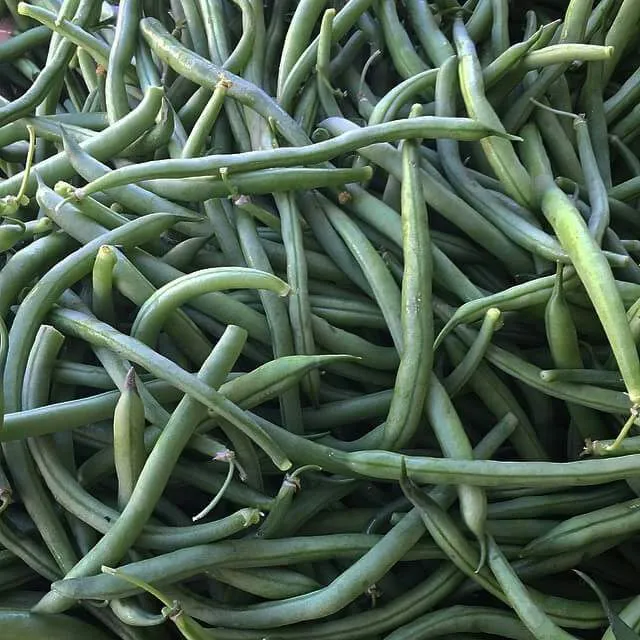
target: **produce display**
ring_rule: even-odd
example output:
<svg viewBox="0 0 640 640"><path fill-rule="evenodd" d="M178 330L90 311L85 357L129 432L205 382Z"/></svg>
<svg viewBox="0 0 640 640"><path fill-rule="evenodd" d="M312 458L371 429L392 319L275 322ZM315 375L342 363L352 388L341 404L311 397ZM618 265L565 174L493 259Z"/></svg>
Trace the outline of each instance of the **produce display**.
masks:
<svg viewBox="0 0 640 640"><path fill-rule="evenodd" d="M49 640L393 640L510 638L516 640L638 640L640 627L640 62L639 0L271 0L120 0L119 5L85 0L3 0L0 5L0 445L0 639Z"/></svg>

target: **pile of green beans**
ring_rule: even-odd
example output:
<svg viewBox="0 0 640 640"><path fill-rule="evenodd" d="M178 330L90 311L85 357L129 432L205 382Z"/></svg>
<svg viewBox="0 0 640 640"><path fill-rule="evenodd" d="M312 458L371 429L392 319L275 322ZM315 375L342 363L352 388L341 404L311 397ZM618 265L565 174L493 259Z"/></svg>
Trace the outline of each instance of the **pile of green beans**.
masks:
<svg viewBox="0 0 640 640"><path fill-rule="evenodd" d="M0 48L0 638L130 640L391 640L512 638L518 640L631 640L640 629L640 87L640 2L636 0L297 0L122 0L116 5L88 0L0 0L0 23L11 31Z"/></svg>

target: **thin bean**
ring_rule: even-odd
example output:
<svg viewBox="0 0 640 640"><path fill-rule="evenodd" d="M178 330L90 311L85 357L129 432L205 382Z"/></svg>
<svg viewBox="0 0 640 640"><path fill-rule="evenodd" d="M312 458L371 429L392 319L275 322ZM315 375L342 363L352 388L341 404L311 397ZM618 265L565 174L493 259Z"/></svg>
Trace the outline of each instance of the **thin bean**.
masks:
<svg viewBox="0 0 640 640"><path fill-rule="evenodd" d="M522 553L529 555L551 554L579 548L591 542L615 537L621 535L625 536L634 534L640 525L640 517L638 513L640 503L637 498L572 517L558 525L542 536L536 539L526 546Z"/></svg>
<svg viewBox="0 0 640 640"><path fill-rule="evenodd" d="M457 18L454 24L454 41L460 61L459 70L461 88L465 104L471 116L490 123L496 131L505 131L502 124L485 96L480 63L475 52L475 48L461 20ZM518 158L509 140L493 136L489 136L481 140L482 147L491 166L509 194L518 202L525 206L531 205L534 200L528 173Z"/></svg>
<svg viewBox="0 0 640 640"><path fill-rule="evenodd" d="M401 191L401 204L404 268L401 296L401 338L394 336L396 345L401 355L392 399L383 433L381 447L387 449L403 448L409 443L417 430L421 413L426 400L433 360L433 320L431 304L433 262L431 255L431 240L428 232L429 222L427 209L418 186L419 181L417 143L409 141L403 141L403 173ZM419 113L412 110L412 115Z"/></svg>
<svg viewBox="0 0 640 640"><path fill-rule="evenodd" d="M575 640L575 636L566 632L555 624L537 604L518 577L492 537L488 536L489 556L489 565L497 580L507 596L510 604L520 619L536 638L543 637L556 638L560 640Z"/></svg>
<svg viewBox="0 0 640 640"><path fill-rule="evenodd" d="M262 169L321 163L343 154L380 142L388 142L408 138L453 136L461 140L467 139L476 140L495 131L469 118L438 118L434 116L423 116L415 118L385 123L365 128L360 128L340 118L330 118L321 123L322 128L326 129L338 137L311 144L305 139L298 148L281 148L251 151L242 153L213 155L205 158L161 160L140 163L120 168L76 191L76 197L80 199L92 193L143 180L205 176L224 168L228 169L230 178L234 171Z"/></svg>

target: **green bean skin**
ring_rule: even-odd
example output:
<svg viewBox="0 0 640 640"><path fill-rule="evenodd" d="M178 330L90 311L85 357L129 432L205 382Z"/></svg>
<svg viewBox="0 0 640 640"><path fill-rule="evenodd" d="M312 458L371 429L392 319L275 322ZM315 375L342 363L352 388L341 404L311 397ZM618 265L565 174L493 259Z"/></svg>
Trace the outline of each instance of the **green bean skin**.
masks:
<svg viewBox="0 0 640 640"><path fill-rule="evenodd" d="M475 117L492 124L498 131L502 129L502 125L484 95L480 65L475 54L473 44L470 40L462 22L459 18L455 23L454 34L454 39L460 61L459 72L461 87L465 104L471 116ZM481 141L484 152L493 169L511 196L522 205L526 206L533 203L529 176L517 157L510 141L490 136Z"/></svg>
<svg viewBox="0 0 640 640"><path fill-rule="evenodd" d="M111 128L102 132L99 138L95 136L80 144L86 150L101 159L107 159L115 156L142 134L145 130L151 126L161 106L163 93L160 88L150 88L147 92L144 99L137 108ZM39 177L46 182L54 181L71 177L74 172L63 152L34 165ZM0 188L0 196L17 193L24 174L20 173L10 179L3 182ZM36 189L36 177L32 174L29 178L27 184L28 193L33 194Z"/></svg>
<svg viewBox="0 0 640 640"><path fill-rule="evenodd" d="M161 495L173 467L184 445L190 436L194 425L183 420L205 410L186 395L181 404L167 424L163 432L160 445L155 447L142 469L124 510L125 516L118 518L116 524L104 538L67 573L67 576L86 575L96 570L106 562L116 562L124 555L135 539L151 514L157 500ZM220 384L221 373L232 366L239 354L238 345L242 345L246 339L246 333L236 327L226 332L226 340L221 340L205 362L201 371L201 378L213 382L216 387ZM50 612L67 608L71 603L51 592L37 605L36 610Z"/></svg>
<svg viewBox="0 0 640 640"><path fill-rule="evenodd" d="M118 505L120 509L124 508L129 500L146 460L146 453L144 443L144 406L136 389L135 372L132 367L125 378L123 391L114 411L114 453L116 472L118 479Z"/></svg>
<svg viewBox="0 0 640 640"><path fill-rule="evenodd" d="M545 310L545 324L548 342L555 368L582 368L583 364L580 352L576 328L568 305L564 297L563 288L563 269L559 265L553 291ZM574 424L583 439L603 437L606 432L595 414L589 409L580 405L569 404L567 408Z"/></svg>
<svg viewBox="0 0 640 640"><path fill-rule="evenodd" d="M569 634L556 625L535 602L519 579L493 539L489 536L488 560L492 571L508 598L512 607L524 624L536 638L558 638L558 640L575 640L575 637Z"/></svg>
<svg viewBox="0 0 640 640"><path fill-rule="evenodd" d="M386 142L408 138L454 136L458 139L476 140L493 132L489 127L467 118L437 118L433 116L423 116L415 118L387 123L361 129L351 127L336 138L310 144L304 141L298 149L280 148L210 156L206 158L152 161L121 168L77 191L76 195L79 199L94 192L147 179L173 178L207 176L223 168L229 169L231 180L234 171L266 169L324 162L344 153L382 141ZM342 119L330 118L320 124L324 127L339 124Z"/></svg>
<svg viewBox="0 0 640 640"><path fill-rule="evenodd" d="M615 537L619 535L632 535L638 528L638 500L634 499L573 517L561 523L542 536L536 539L526 546L522 553L529 555L538 555L576 549L583 545L591 542Z"/></svg>
<svg viewBox="0 0 640 640"><path fill-rule="evenodd" d="M100 240L89 243L53 268L40 280L41 286L33 290L21 305L17 315L20 319L19 324L14 325L14 342L10 343L9 352L11 371L15 376L15 380L6 379L6 396L8 407L20 407L19 396L27 355L19 345L29 345L33 340L39 324L54 303L67 286L90 271L91 264L100 246L105 243L133 245L143 242L170 227L178 220L174 215L156 214L142 219L133 221L103 236Z"/></svg>
<svg viewBox="0 0 640 640"><path fill-rule="evenodd" d="M569 250L575 268L592 301L609 339L633 405L640 399L640 362L626 318L621 299L612 293L615 288L613 275L605 258L590 234L583 220L565 194L552 183L547 182L541 195L541 207L563 246ZM530 166L536 166L535 173L538 180L546 182L544 169L540 169L540 161L529 155ZM527 124L525 139L536 145L537 132Z"/></svg>
<svg viewBox="0 0 640 640"><path fill-rule="evenodd" d="M239 267L232 268L218 268L198 271L179 278L159 289L146 301L137 314L131 333L132 336L148 345L153 345L162 326L170 311L177 308L192 297L223 288L253 287L268 289L280 295L287 295L289 291L289 286L281 280L270 274L251 269Z"/></svg>
<svg viewBox="0 0 640 640"><path fill-rule="evenodd" d="M231 0L123 0L120 4L87 0L0 0L0 616L8 636L145 640L410 640L423 638L606 639L640 627L637 548L640 519L640 204L640 10L632 0L430 0Z"/></svg>
<svg viewBox="0 0 640 640"><path fill-rule="evenodd" d="M401 198L404 268L401 305L402 339L401 357L392 399L384 429L381 447L387 449L403 448L410 442L417 429L420 416L426 399L433 359L433 318L430 308L433 264L431 253L431 240L428 233L429 226L427 209L418 185L418 159L416 146L413 142L405 141L403 147L403 175L401 191Z"/></svg>
<svg viewBox="0 0 640 640"><path fill-rule="evenodd" d="M6 632L15 637L35 638L42 637L51 638L51 640L64 640L75 635L96 638L96 640L107 640L111 637L98 628L70 616L61 615L49 616L18 610L4 609L0 615L0 619Z"/></svg>
<svg viewBox="0 0 640 640"><path fill-rule="evenodd" d="M559 487L588 486L620 480L638 473L636 455L597 461L585 460L564 463L550 462L511 462L473 461L405 456L408 471L415 480L424 483L437 482L449 484L470 484L478 486L531 487ZM259 423L292 457L299 464L316 464L329 471L342 474L348 469L364 477L392 480L398 480L400 476L400 464L403 456L389 452L363 451L352 453L343 452L312 442L304 442L299 438L287 433L263 419L258 419Z"/></svg>

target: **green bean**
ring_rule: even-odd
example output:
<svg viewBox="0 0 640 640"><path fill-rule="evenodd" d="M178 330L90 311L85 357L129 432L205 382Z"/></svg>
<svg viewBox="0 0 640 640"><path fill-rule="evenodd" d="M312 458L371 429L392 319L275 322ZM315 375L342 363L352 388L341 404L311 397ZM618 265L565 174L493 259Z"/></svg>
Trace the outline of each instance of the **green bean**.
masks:
<svg viewBox="0 0 640 640"><path fill-rule="evenodd" d="M204 415L205 409L188 396L185 396L164 429L158 442L144 464L134 488L121 516L114 524L107 535L67 573L67 578L86 574L96 570L105 562L117 561L124 555L146 523L163 491L170 474L197 421L192 422L188 419ZM239 347L246 338L246 333L237 327L227 331L226 335L213 350L201 369L200 380L209 381L218 386L239 355ZM51 593L38 604L35 609L47 612L66 608L72 603Z"/></svg>
<svg viewBox="0 0 640 640"><path fill-rule="evenodd" d="M180 349L191 361L199 365L203 362L205 356L203 352L210 351L210 343L198 328L182 310L177 309L171 313L165 326L165 330ZM117 289L126 297L132 300L135 304L142 305L155 293L155 289L122 253L117 249L113 248L112 252L116 261L113 272L114 283Z"/></svg>
<svg viewBox="0 0 640 640"><path fill-rule="evenodd" d="M520 621L514 616L500 610L486 607L468 607L458 605L439 610L422 616L398 629L386 636L386 640L395 640L441 637L448 633L452 633L456 638L469 631L494 634L498 630L502 638L511 638L515 640L531 640L532 636Z"/></svg>
<svg viewBox="0 0 640 640"><path fill-rule="evenodd" d="M422 493L416 485L407 476L406 467L403 462L401 469L400 483L403 492L418 511L427 529L435 541L450 559L462 572L478 581L485 589L498 598L503 598L497 587L488 575L488 571L484 566L484 543L481 543L481 549L480 553L470 546L449 515L430 498ZM485 535L483 531L479 531L479 535Z"/></svg>
<svg viewBox="0 0 640 640"><path fill-rule="evenodd" d="M147 525L136 541L136 545L146 549L152 549L160 551L171 551L176 549L214 542L231 536L259 522L261 516L258 509L244 508L224 518L210 522L192 526L171 528L165 527L156 528L152 525Z"/></svg>
<svg viewBox="0 0 640 640"><path fill-rule="evenodd" d="M391 400L392 390L385 390L350 399L324 403L316 409L303 409L305 427L311 431L322 431L326 429L350 424L358 420L368 420L372 418L381 417L386 415Z"/></svg>
<svg viewBox="0 0 640 640"><path fill-rule="evenodd" d="M609 205L606 188L602 171L598 169L599 165L597 154L589 136L589 130L585 121L581 119L576 119L573 124L576 131L580 158L588 187L591 212L588 223L590 232L598 242L602 242L602 238L610 222Z"/></svg>
<svg viewBox="0 0 640 640"><path fill-rule="evenodd" d="M304 219L308 224L314 235L326 253L340 269L345 277L352 282L361 290L368 294L372 291L361 266L330 220L331 211L341 211L335 204L317 194L299 194L298 199L303 207ZM307 256L312 255L310 251L306 251Z"/></svg>
<svg viewBox="0 0 640 640"><path fill-rule="evenodd" d="M402 342L402 333L400 316L401 300L400 292L380 257L358 226L353 223L345 213L337 207L333 206L324 208L331 223L347 245L353 256L361 267L374 293L378 305L383 314L396 348L400 350Z"/></svg>
<svg viewBox="0 0 640 640"><path fill-rule="evenodd" d="M48 551L39 544L21 534L14 532L8 525L5 520L0 520L0 540L3 546L20 558L23 562L37 573L49 580L54 580L60 578L60 570Z"/></svg>
<svg viewBox="0 0 640 640"><path fill-rule="evenodd" d="M297 189L310 189L335 186L350 182L368 181L372 174L371 168L366 166L360 168L332 169L297 168L267 169L255 172L237 173L230 176L208 178L192 178L184 180L165 179L139 182L141 187L162 197L174 200L183 200L188 196L194 202L223 197L229 194L230 188L234 195L256 195L290 191Z"/></svg>
<svg viewBox="0 0 640 640"><path fill-rule="evenodd" d="M398 74L406 79L425 71L428 67L416 52L415 48L401 23L396 10L395 3L377 1L374 5L374 10L380 22L388 51L394 66Z"/></svg>
<svg viewBox="0 0 640 640"><path fill-rule="evenodd" d="M440 66L446 59L454 53L453 48L445 36L440 29L432 13L431 9L424 0L412 0L406 4L412 27L421 45L427 56L436 66Z"/></svg>
<svg viewBox="0 0 640 640"><path fill-rule="evenodd" d="M485 98L480 64L475 53L475 48L460 19L456 19L454 26L454 40L460 61L459 72L461 88L466 107L472 117L478 118L491 124L496 131L505 131L493 108ZM503 138L489 136L481 140L481 144L488 161L507 191L516 201L525 206L531 205L533 201L530 179L526 170L516 155L511 142Z"/></svg>
<svg viewBox="0 0 640 640"><path fill-rule="evenodd" d="M535 496L527 496L517 497L489 504L487 515L491 518L508 518L550 516L570 516L583 513L587 511L609 506L629 497L629 491L625 484L621 483L585 491L557 492Z"/></svg>
<svg viewBox="0 0 640 640"><path fill-rule="evenodd" d="M4 41L0 47L0 62L7 62L19 58L24 54L48 42L51 36L51 31L45 26L33 27L19 33L14 33L11 38Z"/></svg>
<svg viewBox="0 0 640 640"><path fill-rule="evenodd" d="M256 55L256 51L258 47L255 41L257 28L256 22L258 17L255 14L255 3L253 4L248 0L234 0L241 10L242 16L242 34L234 49L227 58L224 64L224 68L235 73L241 73L250 62L252 55Z"/></svg>
<svg viewBox="0 0 640 640"><path fill-rule="evenodd" d="M396 113L398 108L408 102L415 94L430 90L435 86L438 70L432 69L428 69L406 79L393 88L384 96L379 101L375 106L368 120L368 124L371 126L391 121Z"/></svg>
<svg viewBox="0 0 640 640"><path fill-rule="evenodd" d="M307 78L317 57L317 52L319 44L319 35L309 45L299 56L289 73L282 87L277 93L277 101L285 110L290 111L296 94ZM339 41L357 22L360 16L364 14L372 3L372 0L356 0L344 6L336 15L331 30L334 41Z"/></svg>
<svg viewBox="0 0 640 640"><path fill-rule="evenodd" d="M621 535L625 536L633 534L639 527L637 510L640 505L638 499L634 499L575 516L561 523L542 536L536 539L526 546L522 553L529 555L537 555L561 552L578 548L590 542L611 538Z"/></svg>
<svg viewBox="0 0 640 640"><path fill-rule="evenodd" d="M396 557L401 557L411 540L421 536L423 531L419 515L410 514L377 544L373 547L374 551L366 554L349 569L331 586L303 597L300 604L298 599L272 604L267 620L260 610L245 609L240 620L232 611L216 608L217 615L224 613L225 618L236 618L235 626L255 626L252 620L254 616L262 621L262 627L269 627L279 623L275 613L281 611L287 617L289 608L294 612L299 609L296 619L308 619L321 615L328 610L341 608L344 604L345 589L349 588L350 598L357 597L362 590L362 585L375 582L375 578L371 577L371 571L381 576L393 562ZM275 564L281 564L284 557L289 562L293 561L297 555L309 556L309 544L304 545L298 553L289 538L286 542L286 551L279 552L280 541L260 541L262 547L266 544L273 546L276 555L271 559L266 561L265 554L256 550L261 562L260 566L265 566L265 561ZM119 596L123 593L121 581L107 580L108 576L98 576L80 580L83 597L101 597L104 593L104 588L101 594L89 590L91 582L103 583L107 588L117 588ZM141 571L135 573L145 579L154 580L153 571L161 571L156 575L166 577L166 572L161 564L156 561L144 561L140 567L147 566L150 572ZM187 551L193 564L202 567L202 558L197 547ZM251 557L248 553L242 553L243 560L238 564L232 563L239 568L253 565ZM229 559L229 551L222 548L225 543L218 543L222 562L219 566L224 566L224 558ZM55 583L58 589L65 589L65 594L70 595L66 588L67 585L72 588L72 580ZM331 536L332 558L336 556L336 543L340 537ZM347 536L348 549L353 554L355 540L354 536ZM317 601L319 596L323 599L314 607L310 607L306 600ZM212 562L211 547L207 547L207 562ZM174 568L185 567L185 562L171 564ZM495 432L499 442L507 434ZM363 581L363 568L367 573L367 579ZM246 541L250 549L254 541ZM386 552L383 557L379 553L380 549ZM447 500L446 493L439 498ZM233 545L242 544L242 540ZM73 591L73 595L77 595L78 591ZM217 618L219 624L223 618ZM380 558L384 559L381 566ZM355 579L356 584L350 583ZM486 446L490 445L487 439Z"/></svg>
<svg viewBox="0 0 640 640"><path fill-rule="evenodd" d="M280 521L280 525L277 529L277 537L283 537L295 535L304 524L337 503L349 497L356 498L358 489L362 487L360 482L350 479L331 480L318 486L306 489L302 499L294 500L292 505L286 512L286 517ZM275 538L273 528L270 535ZM281 518L284 514L280 512Z"/></svg>
<svg viewBox="0 0 640 640"><path fill-rule="evenodd" d="M501 313L497 308L491 308L485 314L481 328L478 334L478 338L463 359L443 382L445 388L450 397L455 396L465 385L476 370L483 358L485 352L493 337L494 332L500 328L502 324Z"/></svg>
<svg viewBox="0 0 640 640"><path fill-rule="evenodd" d="M503 0L492 0L492 14L493 22L491 28L491 55L496 58L509 48L509 8L507 3Z"/></svg>
<svg viewBox="0 0 640 640"><path fill-rule="evenodd" d="M125 71L130 64L135 51L137 35L137 24L141 18L142 4L140 0L125 0L119 7L114 38L109 54L105 86L106 110L111 124L113 124L128 114L130 110L126 87L124 81Z"/></svg>
<svg viewBox="0 0 640 640"><path fill-rule="evenodd" d="M64 571L76 563L76 555L63 526L36 470L26 442L3 443L3 452L13 479L14 486L20 493L22 502L36 525L56 564ZM32 367L26 380L23 392L23 401L28 409L46 404L48 393L48 379L52 362L64 339L62 335L51 327L44 325L38 332L33 347L29 353L29 363Z"/></svg>
<svg viewBox="0 0 640 640"><path fill-rule="evenodd" d="M91 265L100 246L104 243L121 243L127 246L132 246L165 230L177 221L175 216L164 214L153 214L140 220L133 221L89 243L60 262L40 279L40 286L30 292L21 305L16 315L19 320L11 329L15 342L10 343L9 352L10 372L16 377L11 381L7 379L7 405L11 408L20 406L19 397L22 385L22 379L26 364L28 350L40 323L59 296L68 286L90 272Z"/></svg>
<svg viewBox="0 0 640 640"><path fill-rule="evenodd" d="M127 374L122 392L114 411L114 454L116 473L118 480L118 507L123 510L131 496L146 460L146 453L144 443L144 407L136 388L135 371L132 367Z"/></svg>
<svg viewBox="0 0 640 640"><path fill-rule="evenodd" d="M556 625L537 604L518 577L498 546L492 538L488 536L489 555L488 553L489 565L497 580L507 596L511 606L524 624L536 638L541 637L558 638L558 640L567 640L576 638Z"/></svg>
<svg viewBox="0 0 640 640"><path fill-rule="evenodd" d="M113 190L112 194L117 197L118 201L128 208L136 213L145 214L159 210L178 215L195 223L202 219L191 210L170 200L157 195L151 191L135 185L127 185ZM62 134L66 155L74 169L84 176L95 177L103 175L110 170L107 166L84 151L64 130ZM75 196L70 196L66 200L73 200ZM209 225L206 225L207 233L210 229Z"/></svg>
<svg viewBox="0 0 640 640"><path fill-rule="evenodd" d="M214 125L222 107L229 88L229 82L221 78L202 112L194 124L188 138L182 151L182 157L185 158L195 157L201 154L205 147L206 141Z"/></svg>
<svg viewBox="0 0 640 640"><path fill-rule="evenodd" d="M624 142L629 142L633 140L637 134L636 128L640 115L640 109L638 109L636 104L633 109L612 128L612 133L622 138Z"/></svg>
<svg viewBox="0 0 640 640"><path fill-rule="evenodd" d="M295 493L300 490L301 486L300 474L310 470L320 470L320 467L311 465L298 468L290 474L286 474L275 498L274 499L272 508L264 521L256 533L257 537L266 539L282 537L281 533L286 524L290 509Z"/></svg>
<svg viewBox="0 0 640 640"><path fill-rule="evenodd" d="M604 102L604 110L607 124L612 124L621 115L631 107L633 106L636 101L640 91L638 84L638 80L640 77L640 70L635 70L614 94Z"/></svg>
<svg viewBox="0 0 640 640"><path fill-rule="evenodd" d="M28 410L7 414L4 431L0 437L2 441L18 440L24 437L33 437L86 426L92 422L104 420L112 416L118 397L118 392L108 392L83 399L50 404L45 408ZM147 383L148 388L154 392L158 398L166 402L174 401L179 398L179 392L167 383L155 381ZM48 412L50 416L50 421L46 417Z"/></svg>
<svg viewBox="0 0 640 640"><path fill-rule="evenodd" d="M556 368L570 368L579 369L583 367L583 363L579 347L576 327L569 307L564 297L563 288L563 268L558 266L553 292L547 304L545 314L545 326L553 363ZM580 405L568 404L567 408L573 423L583 439L603 437L604 432L602 423L590 409Z"/></svg>
<svg viewBox="0 0 640 640"><path fill-rule="evenodd" d="M319 101L323 111L326 116L341 116L341 111L336 99L339 94L331 84L330 62L331 58L332 32L334 18L336 13L335 9L327 9L323 15L320 28L317 53L316 72L316 84Z"/></svg>
<svg viewBox="0 0 640 640"><path fill-rule="evenodd" d="M82 143L80 146L99 159L107 159L116 155L133 142L152 124L162 102L162 91L158 88L152 88L147 91L143 100L137 108L116 124ZM48 182L69 178L73 175L73 170L64 152L63 152L34 165L34 170L41 179ZM0 190L0 195L16 193L23 178L22 172L4 181ZM27 194L33 194L36 189L36 177L32 174L29 178L27 184Z"/></svg>
<svg viewBox="0 0 640 640"><path fill-rule="evenodd" d="M453 590L461 582L461 574L450 564L442 564L426 580L388 604L383 603L374 609L338 620L319 623L305 629L304 635L315 640L327 640L338 635L345 640L368 637L373 629L377 632L395 629L400 625L411 620L438 602ZM497 426L492 433L493 437L484 438L473 453L480 458L488 457L514 424L507 421ZM284 634L284 638L299 639L299 632L282 630L278 634ZM435 490L434 495L438 499L439 490ZM452 496L449 492L447 500ZM502 430L507 427L507 432Z"/></svg>
<svg viewBox="0 0 640 640"><path fill-rule="evenodd" d="M52 53L42 71L29 89L17 99L10 103L0 106L0 126L12 122L29 113L46 98L47 94L57 82L60 76L60 72L69 64L74 52L74 47L71 42L64 40L56 47L50 49ZM81 25L88 21L95 12L95 7L89 2L79 3L74 19Z"/></svg>
<svg viewBox="0 0 640 640"><path fill-rule="evenodd" d="M580 183L584 182L583 171L572 141L568 136L558 116L552 109L552 107L537 109L534 113L536 122L552 160L559 173L568 176L574 176L574 180ZM547 107L547 101L543 100L539 103L539 107Z"/></svg>
<svg viewBox="0 0 640 640"><path fill-rule="evenodd" d="M443 452L447 458L473 460L472 448L463 426L445 389L436 377L432 377L425 408L425 412ZM484 543L484 530L486 518L487 501L485 492L480 488L462 483L458 487L458 494L462 516L467 527L476 537L480 545L480 558L477 571L484 565L486 549Z"/></svg>
<svg viewBox="0 0 640 640"><path fill-rule="evenodd" d="M619 612L619 616L622 621L632 628L637 631L639 614L639 598L635 597ZM602 640L615 640L615 636L611 624L610 625L602 636Z"/></svg>
<svg viewBox="0 0 640 640"><path fill-rule="evenodd" d="M436 348L449 333L462 323L469 323L482 318L487 311L493 307L506 311L525 308L546 302L550 298L555 281L555 276L545 276L506 289L495 294L469 301L457 309L436 338L434 348ZM569 278L563 282L565 291L579 284L576 278Z"/></svg>
<svg viewBox="0 0 640 640"><path fill-rule="evenodd" d="M31 638L46 637L52 640L64 640L74 636L81 637L91 637L97 640L107 640L113 636L107 634L101 629L71 616L59 615L44 616L39 614L23 610L4 609L0 614L0 620L6 633L16 636L33 637Z"/></svg>
<svg viewBox="0 0 640 640"><path fill-rule="evenodd" d="M92 309L95 315L102 320L113 325L116 317L112 293L113 285L113 270L117 261L116 255L112 247L108 245L102 245L96 255L92 273Z"/></svg>
<svg viewBox="0 0 640 640"><path fill-rule="evenodd" d="M194 263L197 253L206 247L211 240L211 237L203 236L188 238L177 244L166 252L162 257L162 261L179 270L185 271Z"/></svg>
<svg viewBox="0 0 640 640"><path fill-rule="evenodd" d="M76 191L76 197L80 199L92 193L143 180L205 176L224 168L228 169L231 179L234 171L245 170L270 169L323 162L342 154L383 141L388 142L405 138L454 136L458 139L478 139L491 133L492 129L469 118L437 118L432 115L381 124L361 129L341 119L330 118L322 123L323 127L334 133L342 133L336 138L311 144L304 140L298 149L284 148L252 151L236 154L224 154L205 158L153 161L120 168Z"/></svg>
<svg viewBox="0 0 640 640"><path fill-rule="evenodd" d="M122 567L124 571L161 584L171 584L183 578L198 574L212 567L221 568L248 569L263 567L294 565L307 560L319 560L338 557L359 558L384 540L385 536L362 534L339 534L323 536L289 538L282 540L261 540L251 539L222 541L208 545L201 545L178 550L134 563ZM103 575L92 575L84 578L68 577L53 584L53 591L67 598L92 599L123 597L135 594L138 590L122 584L121 580L107 580ZM249 617L260 616L258 607L242 611ZM274 608L290 607L295 603L276 602ZM230 618L236 617L232 610L220 609ZM250 629L253 623L248 619L242 626ZM429 544L428 555L433 555L434 549ZM409 551L408 555L426 555L422 553L413 554Z"/></svg>
<svg viewBox="0 0 640 640"><path fill-rule="evenodd" d="M468 382L469 385L497 420L510 413L517 417L517 425L511 436L511 441L519 456L526 460L547 460L548 457L527 415L510 389L486 363L481 362ZM454 363L460 364L467 352L456 336L449 336L445 342L445 346ZM469 346L473 345L470 341Z"/></svg>
<svg viewBox="0 0 640 640"><path fill-rule="evenodd" d="M273 353L276 358L294 354L293 339L286 309L282 299L273 293L263 290L259 290L260 295L267 319L270 325L273 341ZM244 211L237 211L236 223L243 252L249 266L259 269L264 272L272 272L268 257L260 243L253 222ZM293 388L280 396L280 406L283 424L295 434L302 429L301 410L299 394L297 388Z"/></svg>
<svg viewBox="0 0 640 640"><path fill-rule="evenodd" d="M514 487L587 486L606 483L637 475L635 455L596 461L586 460L565 463L543 462L508 462L443 460L429 457L407 457L407 467L412 476L421 483L470 484L487 487L494 486ZM400 472L400 455L388 452L368 451L344 452L296 437L261 418L254 416L258 423L287 451L297 464L318 464L325 470L330 472L355 474L377 479L398 480Z"/></svg>
<svg viewBox="0 0 640 640"><path fill-rule="evenodd" d="M131 336L152 347L170 312L176 309L192 297L223 288L235 288L254 287L265 288L281 295L287 295L289 291L288 285L274 276L257 270L235 267L226 269L221 267L194 272L176 279L157 290L144 303L136 316L131 332Z"/></svg>
<svg viewBox="0 0 640 640"><path fill-rule="evenodd" d="M305 50L316 24L326 5L326 0L307 0L298 3L294 12L282 46L278 68L276 94L280 101L283 89L293 67Z"/></svg>
<svg viewBox="0 0 640 640"><path fill-rule="evenodd" d="M296 353L307 355L315 353L315 343L311 322L311 308L309 300L307 277L307 265L303 254L304 250L302 242L302 228L300 222L300 212L292 193L274 195L274 198L281 217L283 242L285 249L287 279L290 285L288 300L289 321L291 327L294 347ZM318 372L314 372L301 381L303 389L315 406L319 401L319 385L320 381Z"/></svg>
<svg viewBox="0 0 640 640"><path fill-rule="evenodd" d="M469 176L459 156L458 144L454 141L439 139L437 143L444 170L450 181L473 207L508 237L525 249L532 251L545 258L567 262L569 259L555 239L546 234L542 229L516 217ZM436 87L437 102L436 113L442 116L455 112L455 80L456 58L451 58L441 66Z"/></svg>
<svg viewBox="0 0 640 640"><path fill-rule="evenodd" d="M176 387L188 392L194 397L252 438L271 456L278 467L288 468L290 464L271 440L253 421L223 396L207 385L200 382L173 362L154 352L141 342L120 333L107 325L76 311L66 310L55 310L52 315L68 331L89 341L93 344L117 349L120 354L140 364L153 373L162 377L169 377Z"/></svg>
<svg viewBox="0 0 640 640"><path fill-rule="evenodd" d="M419 181L417 147L416 143L403 141L403 170L401 198L403 249L405 270L402 281L401 302L401 337L394 336L396 346L401 355L393 395L382 438L381 447L387 449L402 448L409 443L417 430L420 416L426 399L433 359L433 318L430 306L432 286L432 274L431 241L428 231L428 216L426 206L418 188ZM419 114L412 109L412 115Z"/></svg>
<svg viewBox="0 0 640 640"><path fill-rule="evenodd" d="M586 226L574 206L561 190L556 187L548 173L548 166L541 150L537 131L529 125L526 126L525 154L533 176L541 186L541 207L561 242L572 258L573 264L594 306L606 333L626 384L632 404L640 399L640 363L626 319L620 297L611 294L615 287L611 270L599 248L590 235Z"/></svg>
<svg viewBox="0 0 640 640"><path fill-rule="evenodd" d="M584 369L564 369L542 370L539 377L548 382L570 382L582 384L593 384L617 388L624 388L624 382L619 373L596 369Z"/></svg>
<svg viewBox="0 0 640 640"><path fill-rule="evenodd" d="M605 63L603 74L603 82L606 83L610 78L614 70L620 61L625 51L629 44L631 34L632 34L640 19L640 8L634 3L629 0L623 0L606 35L605 44L614 47L614 52L610 60Z"/></svg>
<svg viewBox="0 0 640 640"><path fill-rule="evenodd" d="M214 568L208 572L214 579L265 599L275 600L303 595L322 587L317 581L292 570L273 568L267 569L257 568L248 570L228 569L218 569Z"/></svg>
<svg viewBox="0 0 640 640"><path fill-rule="evenodd" d="M385 370L395 370L399 362L397 351L393 348L376 345L354 334L333 326L320 317L312 315L311 319L314 335L318 343L323 347L334 353L348 353L359 358L362 365L376 369Z"/></svg>

